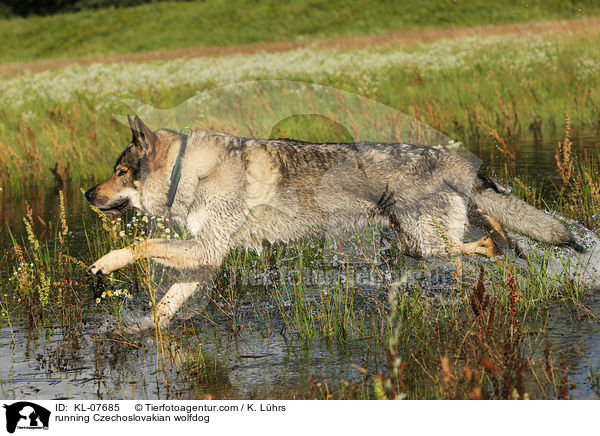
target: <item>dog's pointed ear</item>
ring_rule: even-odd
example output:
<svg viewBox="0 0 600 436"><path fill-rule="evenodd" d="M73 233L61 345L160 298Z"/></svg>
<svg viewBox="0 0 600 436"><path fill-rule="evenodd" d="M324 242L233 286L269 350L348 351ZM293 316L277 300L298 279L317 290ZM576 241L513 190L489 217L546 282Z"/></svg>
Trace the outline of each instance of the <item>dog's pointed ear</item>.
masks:
<svg viewBox="0 0 600 436"><path fill-rule="evenodd" d="M150 128L147 127L137 115L136 115L134 119L128 116L128 120L132 131L132 143L133 143L141 147L148 154L152 153L152 151L156 148L158 140L157 135L152 132Z"/></svg>
<svg viewBox="0 0 600 436"><path fill-rule="evenodd" d="M135 124L133 119L128 115L127 116L128 122L134 136L133 139L135 139ZM133 143L133 140L132 141Z"/></svg>

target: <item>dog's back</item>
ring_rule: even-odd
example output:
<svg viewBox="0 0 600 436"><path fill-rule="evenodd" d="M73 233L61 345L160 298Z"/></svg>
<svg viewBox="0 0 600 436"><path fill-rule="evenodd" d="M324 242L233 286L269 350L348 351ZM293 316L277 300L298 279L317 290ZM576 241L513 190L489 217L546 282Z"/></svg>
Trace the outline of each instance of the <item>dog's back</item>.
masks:
<svg viewBox="0 0 600 436"><path fill-rule="evenodd" d="M328 143L318 144L283 139L273 140L241 139L232 137L232 149L240 150L241 175L245 178L247 220L235 236L236 245L260 246L263 240L284 242L329 232L339 232L369 224L377 223L389 225L392 220L398 221L408 210L412 217L416 211L427 214L436 213L433 197L449 190L445 182L444 171L450 171L448 158L452 156L433 148L406 144L369 143L335 144ZM463 172L462 178L475 177L475 172L468 163L457 159L464 166L455 170ZM465 168L471 172L464 175Z"/></svg>
<svg viewBox="0 0 600 436"><path fill-rule="evenodd" d="M243 176L245 180L247 219L235 236L235 245L259 246L263 240L287 242L328 232L335 233L371 224L395 225L408 235L408 252L418 256L445 252L444 237L449 236L462 242L469 206L478 208L507 226L541 241L557 244L570 244L579 249L571 234L562 223L525 203L491 182L476 164L459 156L430 147L408 144L363 142L347 144L325 143L311 143L286 139L271 140L231 138L240 152Z"/></svg>

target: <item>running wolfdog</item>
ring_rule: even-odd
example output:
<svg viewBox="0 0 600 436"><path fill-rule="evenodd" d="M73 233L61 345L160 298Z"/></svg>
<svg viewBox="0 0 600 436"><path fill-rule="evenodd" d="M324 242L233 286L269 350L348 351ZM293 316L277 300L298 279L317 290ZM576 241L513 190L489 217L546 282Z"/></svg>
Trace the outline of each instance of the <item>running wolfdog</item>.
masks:
<svg viewBox="0 0 600 436"><path fill-rule="evenodd" d="M187 229L191 236L189 240L150 239L138 245L112 251L95 262L88 270L94 274L108 274L140 259L152 259L162 264L184 270L215 270L231 248L238 247L262 248L263 242L288 242L333 231L342 231L368 224L392 225L398 236L398 242L405 253L415 257L446 256L450 253L493 256L500 253L498 245L505 248L513 245L504 230L503 226L542 242L559 245L569 245L579 251L583 250L564 224L514 196L495 183L474 163L460 156L430 147L397 143L311 143L287 139L253 139L199 130L186 135L165 129L152 131L137 117L128 120L133 134L131 142L120 155L109 178L88 190L85 195L92 204L107 213L119 213L131 207L155 216L167 216ZM157 306L154 318L145 319L138 327L166 326L181 304L196 290L197 283L177 283L171 287ZM463 237L468 221L485 227L489 232L477 242L463 243Z"/></svg>

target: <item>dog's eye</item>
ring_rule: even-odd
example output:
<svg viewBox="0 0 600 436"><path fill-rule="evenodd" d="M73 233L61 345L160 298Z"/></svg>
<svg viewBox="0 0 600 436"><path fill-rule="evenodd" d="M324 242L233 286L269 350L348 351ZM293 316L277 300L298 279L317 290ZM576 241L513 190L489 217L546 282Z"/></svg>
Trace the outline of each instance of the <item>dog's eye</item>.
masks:
<svg viewBox="0 0 600 436"><path fill-rule="evenodd" d="M123 169L118 169L117 172L117 176L122 176L127 173L127 169L125 168L126 169L121 168Z"/></svg>

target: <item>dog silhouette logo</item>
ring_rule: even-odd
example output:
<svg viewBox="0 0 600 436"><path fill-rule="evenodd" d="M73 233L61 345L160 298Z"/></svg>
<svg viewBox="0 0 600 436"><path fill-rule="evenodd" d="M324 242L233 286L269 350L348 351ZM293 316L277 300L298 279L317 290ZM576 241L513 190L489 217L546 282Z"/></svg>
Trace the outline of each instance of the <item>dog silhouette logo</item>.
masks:
<svg viewBox="0 0 600 436"><path fill-rule="evenodd" d="M48 429L51 412L43 407L34 403L22 401L24 402L17 402L10 405L2 405L6 410L6 428L9 433L14 433L17 427L20 429Z"/></svg>

